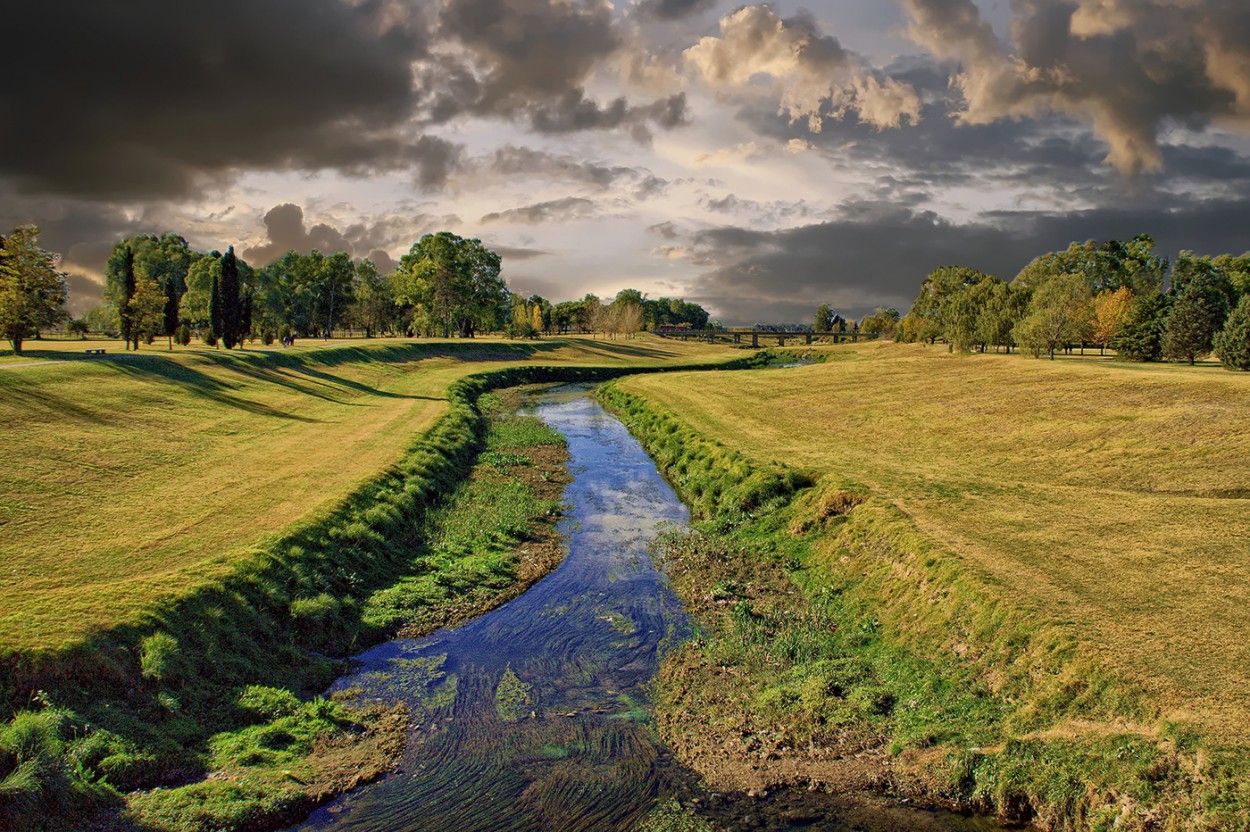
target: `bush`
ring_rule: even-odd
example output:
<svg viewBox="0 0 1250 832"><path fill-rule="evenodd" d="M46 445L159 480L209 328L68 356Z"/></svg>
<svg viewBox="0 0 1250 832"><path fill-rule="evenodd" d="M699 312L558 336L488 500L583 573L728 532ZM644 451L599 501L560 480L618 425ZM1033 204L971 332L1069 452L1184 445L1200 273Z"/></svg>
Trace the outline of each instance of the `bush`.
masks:
<svg viewBox="0 0 1250 832"><path fill-rule="evenodd" d="M178 327L175 333L175 340L179 345L186 346L190 344L192 337L191 328L185 323Z"/></svg>
<svg viewBox="0 0 1250 832"><path fill-rule="evenodd" d="M210 330L205 332L203 338L203 342L206 346L215 347L218 340L216 334Z"/></svg>
<svg viewBox="0 0 1250 832"><path fill-rule="evenodd" d="M1215 335L1213 350L1227 369L1250 370L1250 294L1242 296L1237 306L1230 315L1221 331Z"/></svg>

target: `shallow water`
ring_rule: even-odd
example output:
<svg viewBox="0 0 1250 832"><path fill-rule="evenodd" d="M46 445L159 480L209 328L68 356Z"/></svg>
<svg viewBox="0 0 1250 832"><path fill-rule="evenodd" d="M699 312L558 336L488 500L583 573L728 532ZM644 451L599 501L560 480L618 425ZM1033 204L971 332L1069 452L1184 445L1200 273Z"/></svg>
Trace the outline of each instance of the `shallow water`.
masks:
<svg viewBox="0 0 1250 832"><path fill-rule="evenodd" d="M568 438L573 480L566 490L569 554L559 569L517 599L465 625L418 640L394 640L360 656L360 669L335 687L361 687L366 697L409 702L413 713L411 738L398 772L319 809L301 830L570 831L629 830L665 796L697 801L716 829L987 829L985 822L899 809L865 809L828 796L775 795L765 800L708 795L700 790L695 776L671 759L648 722L645 688L666 648L687 636L691 626L669 586L652 564L647 547L663 525L685 523L688 512L626 429L593 401L585 388L563 387L544 394L534 412Z"/></svg>

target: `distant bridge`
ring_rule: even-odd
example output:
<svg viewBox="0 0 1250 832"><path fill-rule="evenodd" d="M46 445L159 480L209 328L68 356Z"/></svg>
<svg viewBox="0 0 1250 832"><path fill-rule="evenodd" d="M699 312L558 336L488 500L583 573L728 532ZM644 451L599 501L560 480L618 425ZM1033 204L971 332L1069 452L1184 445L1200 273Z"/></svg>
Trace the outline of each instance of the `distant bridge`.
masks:
<svg viewBox="0 0 1250 832"><path fill-rule="evenodd" d="M749 342L753 348L758 348L762 339L769 343L775 338L777 346L784 347L788 341L794 343L801 341L808 346L818 339L823 341L830 340L834 343L854 342L858 340L858 331L819 333L808 331L771 331L759 328L693 329L674 327L658 327L651 331L659 337L679 339L683 341L698 340L713 344L717 342L739 344Z"/></svg>

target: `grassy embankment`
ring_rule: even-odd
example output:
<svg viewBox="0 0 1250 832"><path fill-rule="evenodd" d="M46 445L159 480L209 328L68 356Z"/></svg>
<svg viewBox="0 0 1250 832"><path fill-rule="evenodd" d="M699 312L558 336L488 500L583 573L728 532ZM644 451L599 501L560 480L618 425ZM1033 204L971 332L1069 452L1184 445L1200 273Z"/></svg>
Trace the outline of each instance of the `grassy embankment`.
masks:
<svg viewBox="0 0 1250 832"><path fill-rule="evenodd" d="M0 660L5 714L30 710L5 727L0 742L0 809L13 821L73 825L76 811L119 800L119 792L164 783L193 783L128 799L145 828L212 828L263 823L355 781L334 764L392 743L401 717L347 713L337 704L291 698L320 690L341 667L332 659L403 626L430 627L504 597L525 570L481 548L496 538L512 540L517 530L486 524L481 509L506 526L522 516L484 506L478 478L461 483L479 450L493 442L476 401L488 389L549 378L601 377L634 365L712 356L696 347L573 340L539 344L388 344L286 353L143 355L114 360L13 366L0 372L6 421L5 450L6 556L4 655ZM514 467L519 449L493 449L484 464ZM458 488L471 495L450 516L437 506ZM294 761L311 748L326 765L311 774ZM438 527L457 528L454 544L443 548ZM496 359L499 370L473 375L483 359ZM522 361L536 354L552 371ZM500 495L520 506L513 487Z"/></svg>
<svg viewBox="0 0 1250 832"><path fill-rule="evenodd" d="M679 752L720 785L754 789L786 781L873 788L1037 820L1050 828L1235 829L1250 824L1250 672L1245 637L1250 600L1246 561L1250 487L1250 378L1212 368L1143 367L1098 360L1047 362L1008 356L956 356L921 347L874 344L832 349L826 364L790 370L633 378L614 384L606 394L705 522L698 535L671 537L662 553L679 590L708 632L665 667L659 685L659 724Z"/></svg>

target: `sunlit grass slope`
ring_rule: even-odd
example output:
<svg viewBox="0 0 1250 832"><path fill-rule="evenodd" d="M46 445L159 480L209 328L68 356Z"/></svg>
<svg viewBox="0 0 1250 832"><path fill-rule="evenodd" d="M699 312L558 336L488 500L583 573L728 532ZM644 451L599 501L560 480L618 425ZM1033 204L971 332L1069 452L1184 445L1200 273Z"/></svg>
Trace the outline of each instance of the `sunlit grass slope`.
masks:
<svg viewBox="0 0 1250 832"><path fill-rule="evenodd" d="M295 522L330 509L356 487L388 466L446 410L445 391L454 380L480 369L512 363L611 366L703 362L742 355L722 348L645 338L611 341L569 337L535 342L359 340L328 347L301 344L294 350L229 352L195 348L166 352L154 346L136 354L118 353L112 341L106 359L83 359L79 341L28 345L27 356L0 360L0 650L61 647L92 630L132 619L137 611L222 573L244 550Z"/></svg>
<svg viewBox="0 0 1250 832"><path fill-rule="evenodd" d="M1117 674L1151 692L1164 709L1179 717L1195 718L1227 739L1250 742L1250 453L1250 376L1211 368L1127 365L1105 360L1042 361L1017 356L951 355L942 347L874 344L834 348L827 364L792 369L637 377L620 384L670 409L699 431L761 462L777 461L815 475L828 471L863 483L904 510L929 537L956 554L989 588L1049 622L1066 627Z"/></svg>

